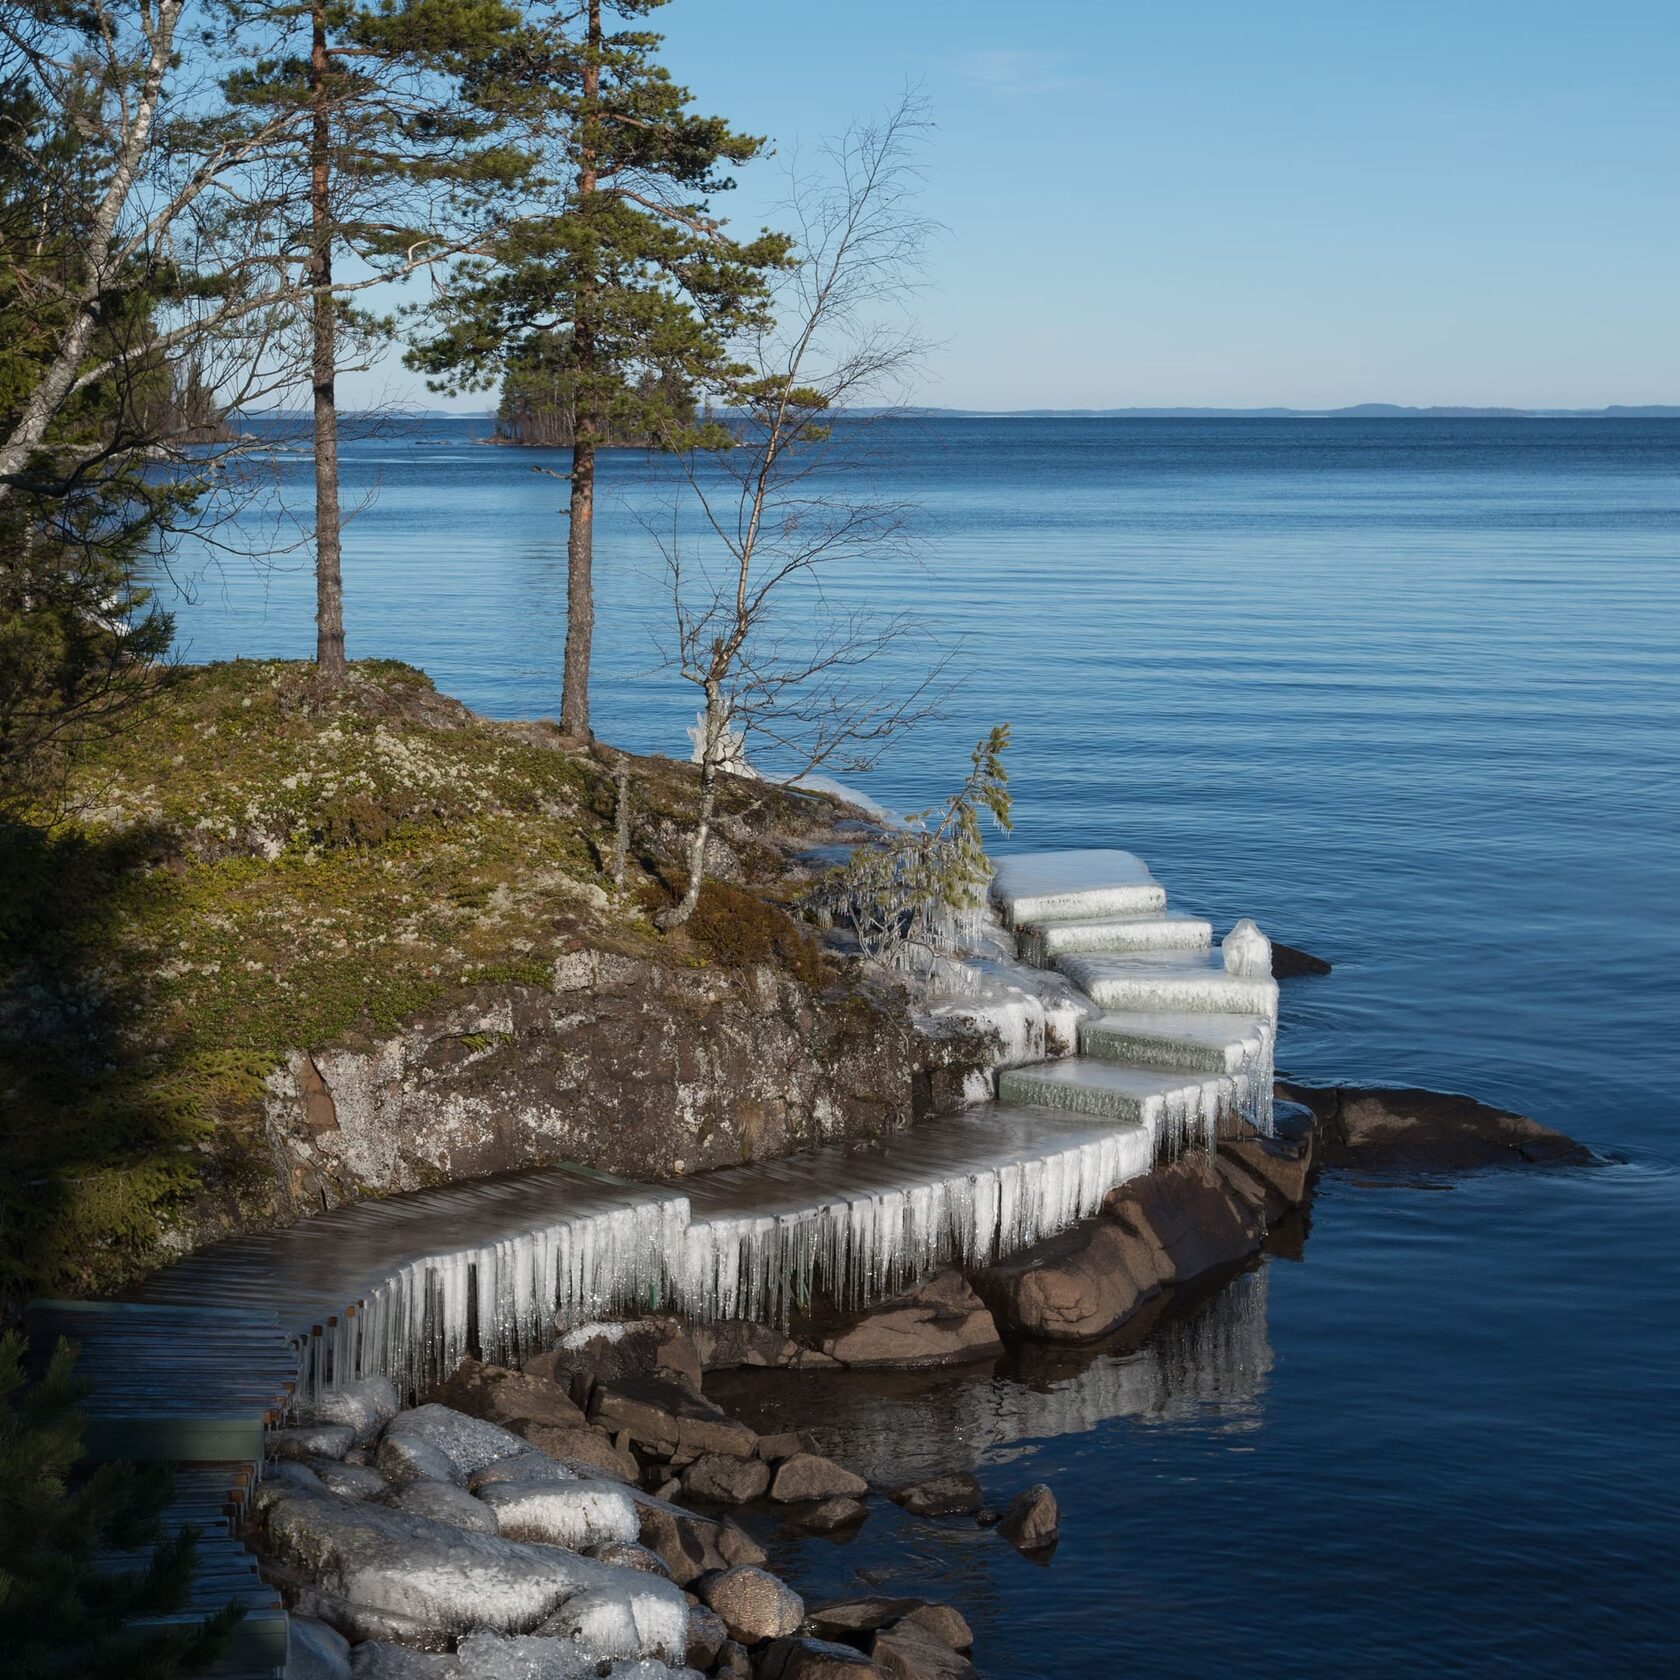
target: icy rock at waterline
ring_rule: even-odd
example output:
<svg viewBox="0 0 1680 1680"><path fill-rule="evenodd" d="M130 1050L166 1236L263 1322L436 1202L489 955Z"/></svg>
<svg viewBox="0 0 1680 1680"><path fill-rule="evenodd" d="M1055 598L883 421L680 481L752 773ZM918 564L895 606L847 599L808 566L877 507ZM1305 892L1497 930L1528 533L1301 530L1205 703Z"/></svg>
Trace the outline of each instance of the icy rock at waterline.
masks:
<svg viewBox="0 0 1680 1680"><path fill-rule="evenodd" d="M1220 944L1224 967L1227 973L1246 978L1272 978L1272 950L1270 941L1251 918L1242 918L1226 935Z"/></svg>
<svg viewBox="0 0 1680 1680"><path fill-rule="evenodd" d="M672 1283L679 1307L694 1317L784 1322L793 1305L809 1297L814 1282L843 1305L857 1305L901 1290L947 1260L973 1267L1022 1248L1098 1210L1109 1189L1149 1169L1154 1153L1149 1129L1141 1125L1096 1125L1001 1104L986 1115L986 1162L977 1164L973 1124L961 1118L924 1122L885 1155L859 1154L847 1160L796 1158L710 1174L692 1188L696 1218L684 1234L681 1271ZM852 1164L852 1183L840 1176Z"/></svg>

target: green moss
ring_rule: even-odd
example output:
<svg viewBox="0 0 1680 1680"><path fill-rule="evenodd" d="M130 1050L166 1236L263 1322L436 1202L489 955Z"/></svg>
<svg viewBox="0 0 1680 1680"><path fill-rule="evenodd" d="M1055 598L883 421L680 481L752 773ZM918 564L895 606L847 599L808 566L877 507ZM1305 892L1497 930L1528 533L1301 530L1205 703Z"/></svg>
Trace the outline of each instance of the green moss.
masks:
<svg viewBox="0 0 1680 1680"><path fill-rule="evenodd" d="M70 819L55 814L0 830L0 1108L6 1133L0 1152L0 1295L114 1285L157 1260L170 1225L209 1201L221 1218L263 1213L275 1189L261 1113L263 1082L290 1050L389 1034L457 991L489 985L549 988L556 956L582 942L678 964L774 962L817 984L822 972L817 947L784 912L744 889L709 882L688 932L669 940L655 933L643 902L668 901L655 857L634 859L629 893L614 899L603 874L615 813L611 771L543 726L493 724L437 693L424 673L389 660L358 663L341 689L324 688L308 664L241 661L172 673L121 735L98 743L74 772ZM695 777L687 765L633 759L633 809L650 832L687 824L695 809ZM759 834L806 820L813 801L755 785L724 802L753 806ZM763 869L779 868L779 852L763 840Z"/></svg>

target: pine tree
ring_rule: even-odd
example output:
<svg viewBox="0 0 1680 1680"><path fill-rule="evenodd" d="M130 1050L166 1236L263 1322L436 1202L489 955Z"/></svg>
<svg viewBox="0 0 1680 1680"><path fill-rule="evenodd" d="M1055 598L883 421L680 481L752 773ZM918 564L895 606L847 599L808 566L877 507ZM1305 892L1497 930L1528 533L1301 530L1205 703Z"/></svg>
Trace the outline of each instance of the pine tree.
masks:
<svg viewBox="0 0 1680 1680"><path fill-rule="evenodd" d="M655 59L662 37L636 28L608 31L606 15L633 24L666 0L584 0L530 13L519 47L488 66L473 90L486 107L514 116L544 148L531 203L490 246L489 255L465 260L430 316L430 333L411 354L411 363L434 376L434 390L491 389L502 371L545 342L562 351L561 369L575 405L568 521L567 624L560 720L564 732L589 736L589 673L593 628L593 518L597 448L615 431L657 439L666 448L684 448L696 441L691 392L732 378L731 340L761 318L768 274L787 262L790 242L769 232L744 242L729 237L707 201L734 183L721 171L759 156L765 143L690 109L690 96Z"/></svg>
<svg viewBox="0 0 1680 1680"><path fill-rule="evenodd" d="M294 203L307 230L301 240L309 290L308 372L314 430L317 666L329 681L345 673L336 381L346 332L376 343L391 324L352 307L334 264L346 254L375 276L400 274L445 257L485 208L485 196L519 177L523 160L496 140L497 121L482 108L470 112L457 97L460 78L516 28L519 13L496 0L240 0L233 43L264 48L256 62L226 78L225 89L231 111L261 118L291 108L308 119L288 131L291 155L268 156L279 172L252 201L253 225L273 226L278 207Z"/></svg>
<svg viewBox="0 0 1680 1680"><path fill-rule="evenodd" d="M179 1608L194 1570L195 1534L190 1528L160 1536L158 1516L168 1497L169 1477L165 1466L105 1464L84 1470L73 1349L60 1341L40 1382L24 1385L24 1338L9 1332L0 1338L0 1646L7 1674L25 1680L55 1675L85 1680L155 1680L200 1670L216 1658L239 1614L234 1606L203 1624L142 1635L122 1631L133 1618L164 1615ZM153 1547L146 1566L130 1570L95 1567L96 1550Z"/></svg>

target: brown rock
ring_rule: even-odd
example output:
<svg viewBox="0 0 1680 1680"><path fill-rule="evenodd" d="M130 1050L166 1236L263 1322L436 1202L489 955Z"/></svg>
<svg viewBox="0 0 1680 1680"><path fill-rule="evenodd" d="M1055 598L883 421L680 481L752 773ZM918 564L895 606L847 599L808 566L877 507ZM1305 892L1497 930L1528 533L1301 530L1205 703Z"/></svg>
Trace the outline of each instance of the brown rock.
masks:
<svg viewBox="0 0 1680 1680"><path fill-rule="evenodd" d="M786 1519L788 1526L806 1532L822 1534L835 1533L858 1526L868 1516L868 1507L861 1500L837 1496L806 1506L797 1507L789 1511Z"/></svg>
<svg viewBox="0 0 1680 1680"><path fill-rule="evenodd" d="M972 1648L974 1641L972 1630L964 1617L953 1607L937 1603L925 1603L903 1616L900 1626L923 1628L951 1650L967 1651Z"/></svg>
<svg viewBox="0 0 1680 1680"><path fill-rule="evenodd" d="M702 1455L685 1469L682 1480L686 1492L694 1498L732 1504L746 1503L762 1497L770 1483L770 1467L759 1458L746 1459L708 1453Z"/></svg>
<svg viewBox="0 0 1680 1680"><path fill-rule="evenodd" d="M704 1577L697 1587L704 1602L721 1617L732 1637L749 1646L794 1634L804 1617L804 1605L799 1595L771 1573L755 1566L738 1566Z"/></svg>
<svg viewBox="0 0 1680 1680"><path fill-rule="evenodd" d="M540 1372L563 1387L573 1389L578 1378L616 1382L629 1378L661 1376L679 1381L699 1393L702 1375L702 1362L683 1321L670 1316L658 1315L622 1323L575 1328L565 1333L556 1348L525 1362L526 1373Z"/></svg>
<svg viewBox="0 0 1680 1680"><path fill-rule="evenodd" d="M991 1309L995 1321L1010 1335L1057 1341L1081 1341L1104 1335L1123 1323L1160 1288L1155 1256L1149 1244L1111 1219L1084 1221L978 1273L974 1285Z"/></svg>
<svg viewBox="0 0 1680 1680"><path fill-rule="evenodd" d="M1223 1140L1218 1147L1222 1161L1235 1166L1261 1189L1269 1218L1276 1218L1305 1202L1313 1160L1312 1133L1299 1139L1263 1138Z"/></svg>
<svg viewBox="0 0 1680 1680"><path fill-rule="evenodd" d="M762 1564L767 1554L745 1532L731 1522L697 1515L657 1498L639 1494L636 1501L640 1523L639 1541L658 1556L677 1585L687 1587L709 1572L722 1571L741 1564Z"/></svg>
<svg viewBox="0 0 1680 1680"><path fill-rule="evenodd" d="M971 1473L959 1472L935 1477L890 1492L890 1497L914 1516L934 1516L972 1513L980 1509L984 1495L978 1481Z"/></svg>
<svg viewBox="0 0 1680 1680"><path fill-rule="evenodd" d="M1273 977L1279 980L1309 976L1321 976L1332 972L1332 963L1305 951L1274 940L1271 944Z"/></svg>
<svg viewBox="0 0 1680 1680"><path fill-rule="evenodd" d="M764 1653L758 1669L759 1680L880 1680L883 1671L868 1657L853 1646L805 1637L776 1640Z"/></svg>
<svg viewBox="0 0 1680 1680"><path fill-rule="evenodd" d="M815 1453L819 1451L819 1444L814 1436L804 1431L792 1431L775 1434L760 1436L757 1454L767 1462L774 1464L800 1453Z"/></svg>
<svg viewBox="0 0 1680 1680"><path fill-rule="evenodd" d="M534 1447L581 1474L598 1475L633 1484L640 1477L640 1466L629 1452L621 1450L604 1434L587 1426L557 1427L516 1419L509 1427Z"/></svg>
<svg viewBox="0 0 1680 1680"><path fill-rule="evenodd" d="M556 1427L583 1427L585 1420L582 1411L572 1402L564 1385L527 1371L521 1372L469 1359L463 1362L442 1387L437 1397L452 1408L523 1433L517 1426L525 1423Z"/></svg>
<svg viewBox="0 0 1680 1680"><path fill-rule="evenodd" d="M905 1621L872 1636L870 1654L881 1672L891 1680L976 1680L976 1671L970 1662L925 1628Z"/></svg>
<svg viewBox="0 0 1680 1680"><path fill-rule="evenodd" d="M1437 1171L1529 1163L1591 1164L1591 1153L1572 1139L1525 1116L1487 1105L1467 1096L1409 1088L1311 1088L1278 1083L1276 1095L1310 1108L1317 1125L1324 1164L1378 1171Z"/></svg>
<svg viewBox="0 0 1680 1680"><path fill-rule="evenodd" d="M745 1649L736 1641L726 1640L718 1654L712 1672L720 1680L752 1680L752 1662Z"/></svg>
<svg viewBox="0 0 1680 1680"><path fill-rule="evenodd" d="M1234 1194L1212 1158L1197 1151L1109 1193L1103 1212L1144 1244L1163 1283L1182 1283L1219 1267L1237 1264L1256 1250L1264 1236L1265 1219L1250 1202Z"/></svg>
<svg viewBox="0 0 1680 1680"><path fill-rule="evenodd" d="M689 1462L706 1452L745 1458L756 1453L757 1435L678 1382L658 1377L634 1377L596 1384L590 1403L590 1420L613 1431L626 1430L631 1441L655 1456Z"/></svg>
<svg viewBox="0 0 1680 1680"><path fill-rule="evenodd" d="M1059 1533L1059 1513L1056 1500L1048 1487L1041 1483L1026 1488L1012 1500L998 1525L998 1532L1020 1551L1027 1552L1043 1550L1055 1544Z"/></svg>
<svg viewBox="0 0 1680 1680"><path fill-rule="evenodd" d="M787 1336L767 1325L748 1320L729 1320L708 1324L691 1324L686 1329L703 1371L743 1368L767 1368L790 1365L800 1350Z"/></svg>
<svg viewBox="0 0 1680 1680"><path fill-rule="evenodd" d="M853 1641L877 1629L898 1622L923 1606L923 1601L915 1598L902 1598L871 1595L833 1601L808 1610L806 1625L818 1638Z"/></svg>
<svg viewBox="0 0 1680 1680"><path fill-rule="evenodd" d="M868 1481L830 1459L811 1453L798 1453L783 1461L777 1468L769 1490L769 1497L777 1502L788 1503L820 1500L836 1496L857 1497L868 1492Z"/></svg>
<svg viewBox="0 0 1680 1680"><path fill-rule="evenodd" d="M855 1368L921 1368L993 1358L1003 1352L996 1327L985 1307L961 1273L948 1267L908 1294L893 1298L821 1340L820 1351L844 1366Z"/></svg>
<svg viewBox="0 0 1680 1680"><path fill-rule="evenodd" d="M714 1611L702 1604L690 1607L688 1626L688 1638L685 1660L690 1668L704 1671L711 1669L728 1638L728 1630L722 1618Z"/></svg>
<svg viewBox="0 0 1680 1680"><path fill-rule="evenodd" d="M585 1555L609 1564L669 1578L669 1572L660 1556L650 1549L635 1542L621 1541L606 1541L589 1548Z"/></svg>

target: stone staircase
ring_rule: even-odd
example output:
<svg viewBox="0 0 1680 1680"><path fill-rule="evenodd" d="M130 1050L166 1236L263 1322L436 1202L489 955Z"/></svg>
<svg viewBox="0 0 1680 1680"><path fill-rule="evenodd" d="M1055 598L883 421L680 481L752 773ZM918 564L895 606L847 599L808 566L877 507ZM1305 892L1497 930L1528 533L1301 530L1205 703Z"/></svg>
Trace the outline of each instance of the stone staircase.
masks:
<svg viewBox="0 0 1680 1680"><path fill-rule="evenodd" d="M1165 891L1136 856L1113 849L1030 854L1002 861L995 874L992 893L1005 925L1014 931L1022 960L1061 972L1103 1012L1081 1023L1077 1056L1002 1071L997 1079L1000 1103L1104 1118L1148 1129L1155 1156L1213 1143L1221 1126L1237 1116L1264 1132L1270 1131L1272 1067L1278 991L1270 972L1270 947L1252 923L1243 923L1216 949L1210 922L1168 910Z"/></svg>

